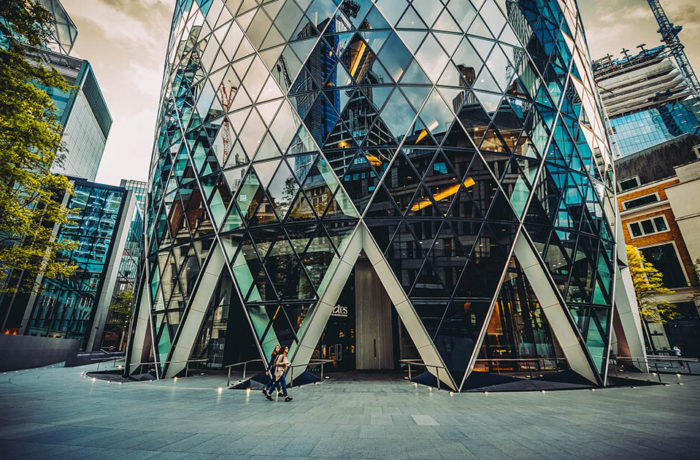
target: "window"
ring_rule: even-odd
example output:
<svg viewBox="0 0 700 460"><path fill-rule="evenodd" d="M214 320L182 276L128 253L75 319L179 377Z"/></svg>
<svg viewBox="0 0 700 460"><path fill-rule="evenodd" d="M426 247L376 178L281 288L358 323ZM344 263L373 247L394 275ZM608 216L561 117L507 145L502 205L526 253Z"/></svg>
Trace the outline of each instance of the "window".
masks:
<svg viewBox="0 0 700 460"><path fill-rule="evenodd" d="M639 180L640 179L636 176L634 177L625 179L620 181L619 184L619 188L621 192L627 191L634 188L638 187L640 185Z"/></svg>
<svg viewBox="0 0 700 460"><path fill-rule="evenodd" d="M630 232L634 238L666 231L668 230L665 219L663 216L653 218L631 223L629 225Z"/></svg>
<svg viewBox="0 0 700 460"><path fill-rule="evenodd" d="M659 232L666 231L667 229L666 223L664 217L659 216L653 219L655 225L658 233Z"/></svg>
<svg viewBox="0 0 700 460"><path fill-rule="evenodd" d="M642 197L627 201L623 202L623 207L627 210L645 205L651 203L659 201L658 194L647 195Z"/></svg>
<svg viewBox="0 0 700 460"><path fill-rule="evenodd" d="M679 315L676 319L677 321L692 320L700 320L700 316L694 302L679 302L675 304L678 310L676 310Z"/></svg>
<svg viewBox="0 0 700 460"><path fill-rule="evenodd" d="M661 245L643 248L639 248L647 262L651 263L657 270L663 274L663 282L666 287L674 288L687 286L686 279L673 243L668 243Z"/></svg>
<svg viewBox="0 0 700 460"><path fill-rule="evenodd" d="M639 223L631 223L633 224L629 224L631 232L633 236L633 237L637 237L642 236L642 232Z"/></svg>

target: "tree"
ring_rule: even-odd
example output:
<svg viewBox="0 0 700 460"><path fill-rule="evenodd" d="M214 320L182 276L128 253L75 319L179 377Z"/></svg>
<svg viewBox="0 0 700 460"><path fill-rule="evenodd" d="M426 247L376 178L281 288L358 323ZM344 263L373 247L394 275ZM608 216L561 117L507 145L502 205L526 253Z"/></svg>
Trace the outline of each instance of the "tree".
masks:
<svg viewBox="0 0 700 460"><path fill-rule="evenodd" d="M131 310L133 299L133 290L125 290L119 292L109 308L109 312L111 312L110 319L107 323L109 325L114 326L119 330L122 341L127 330L131 316Z"/></svg>
<svg viewBox="0 0 700 460"><path fill-rule="evenodd" d="M645 321L665 323L677 317L676 306L660 298L660 294L671 294L675 292L663 286L663 275L650 263L646 261L643 255L638 249L628 244L626 248L628 262L638 304L640 313Z"/></svg>
<svg viewBox="0 0 700 460"><path fill-rule="evenodd" d="M60 159L62 127L58 121L55 108L50 97L41 87L53 87L66 91L71 90L62 76L53 68L42 63L38 53L32 52L33 47L39 47L48 38L51 16L47 11L31 0L2 0L0 4L0 107L0 269L5 280L0 286L0 292L15 293L39 289L35 282L39 273L48 278L69 277L76 268L60 260L59 252L73 250L75 243L68 241L57 241L53 234L54 227L68 221L68 211L60 204L66 192L72 193L72 187L66 176L51 174L51 166Z"/></svg>

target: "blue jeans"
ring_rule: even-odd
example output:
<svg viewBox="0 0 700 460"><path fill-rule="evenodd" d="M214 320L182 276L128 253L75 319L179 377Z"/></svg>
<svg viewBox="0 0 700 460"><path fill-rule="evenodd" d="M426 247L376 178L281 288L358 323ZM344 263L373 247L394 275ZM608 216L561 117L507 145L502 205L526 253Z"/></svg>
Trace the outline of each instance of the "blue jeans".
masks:
<svg viewBox="0 0 700 460"><path fill-rule="evenodd" d="M264 388L264 390L266 393L270 393L270 392L275 386L276 383L274 379L274 375L270 372L268 381Z"/></svg>
<svg viewBox="0 0 700 460"><path fill-rule="evenodd" d="M280 390L280 385L281 383L282 393L283 391L283 396L287 397L288 395L287 390L287 386L286 381L284 373L280 378L280 379L275 382L276 387L279 392Z"/></svg>

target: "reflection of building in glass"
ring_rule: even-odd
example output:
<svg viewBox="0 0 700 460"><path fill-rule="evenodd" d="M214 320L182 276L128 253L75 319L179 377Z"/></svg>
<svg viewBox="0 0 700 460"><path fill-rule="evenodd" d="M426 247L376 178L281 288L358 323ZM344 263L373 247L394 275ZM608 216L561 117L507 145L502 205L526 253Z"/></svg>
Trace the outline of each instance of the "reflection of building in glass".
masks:
<svg viewBox="0 0 700 460"><path fill-rule="evenodd" d="M667 47L660 46L649 50L642 50L639 54L618 59L613 59L609 56L594 62L595 79L600 91L600 96L610 120L610 130L612 139L616 144L622 157L656 145L686 133L697 133L700 128L700 104L692 95L692 91L687 82L679 71Z"/></svg>
<svg viewBox="0 0 700 460"><path fill-rule="evenodd" d="M678 306L679 318L664 326L653 323L648 324L646 329L648 346L654 350L669 350L675 345L680 345L684 356L700 357L700 291L694 263L700 259L700 240L697 233L700 209L697 198L700 194L700 136L685 134L659 145L619 159L616 163L618 194L617 198L625 241L638 248L648 262L652 263L663 275L664 285L674 290L673 294L661 296L666 300Z"/></svg>
<svg viewBox="0 0 700 460"><path fill-rule="evenodd" d="M116 296L119 292L126 291L133 291L139 269L139 262L143 252L143 231L145 202L147 191L147 183L140 181L122 179L120 186L128 190L133 192L136 203L130 220L128 233L122 257L120 263L117 282L114 295Z"/></svg>
<svg viewBox="0 0 700 460"><path fill-rule="evenodd" d="M134 292L141 266L141 259L143 252L144 213L147 190L147 183L142 181L121 179L120 187L132 192L136 202L131 215L125 243L119 263L117 276L111 301L112 306L124 301L123 296ZM103 339L103 346L121 347L122 343L122 323L128 323L128 319L121 312L117 313L110 311L107 316L105 331Z"/></svg>
<svg viewBox="0 0 700 460"><path fill-rule="evenodd" d="M534 8L527 2L482 2L478 11L467 1L391 2L389 7L369 1L284 3L277 8L199 0L177 1L150 176L146 237L147 256L129 348L127 372L136 372L143 361L156 361L159 376L175 376L190 358L207 358L213 367L268 355L275 344L290 345L292 361L304 368L312 357L333 359L335 369L397 369L405 359L420 359L430 367L427 377L459 390L472 387L478 373L559 372L604 385L611 351L621 356L644 354L634 300L615 278L628 280L623 251L614 245L615 212L610 150L596 98L584 37L566 35L582 29L576 10L563 12L554 1ZM216 96L221 82L237 89L229 104ZM233 133L229 156L222 138L229 130ZM567 27L548 22L561 17Z"/></svg>
<svg viewBox="0 0 700 460"><path fill-rule="evenodd" d="M88 182L83 179L72 179L74 186L74 194L65 196L66 206L72 211L68 222L57 229L57 239L75 241L78 245L75 250L63 253L59 257L77 268L69 279L39 279L40 289L36 295L19 295L12 299L7 309L4 328L28 335L77 339L81 340L81 349L90 350L99 349L103 328L117 277L117 273L128 230L128 218L134 207L133 195L122 188Z"/></svg>

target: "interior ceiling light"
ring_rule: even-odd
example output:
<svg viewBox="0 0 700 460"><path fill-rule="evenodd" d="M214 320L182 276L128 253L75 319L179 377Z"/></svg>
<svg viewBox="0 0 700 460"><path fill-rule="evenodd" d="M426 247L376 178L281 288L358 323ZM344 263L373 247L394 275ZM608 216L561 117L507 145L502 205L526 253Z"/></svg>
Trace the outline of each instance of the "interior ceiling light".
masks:
<svg viewBox="0 0 700 460"><path fill-rule="evenodd" d="M459 189L460 184L456 184L449 187L443 191L437 193L433 195L433 200L437 202L456 194ZM434 203L429 199L425 199L411 206L411 211L414 212L424 209L432 205ZM463 184L465 188L470 188L475 184L474 179L470 177L464 180Z"/></svg>

